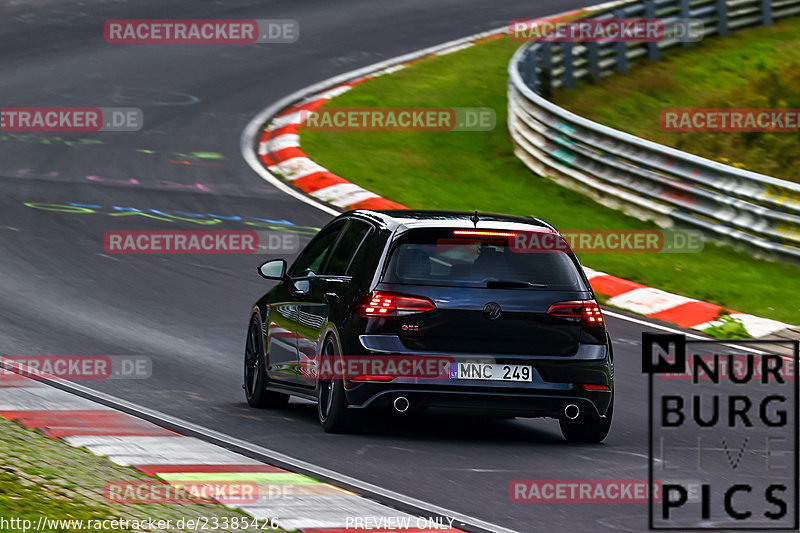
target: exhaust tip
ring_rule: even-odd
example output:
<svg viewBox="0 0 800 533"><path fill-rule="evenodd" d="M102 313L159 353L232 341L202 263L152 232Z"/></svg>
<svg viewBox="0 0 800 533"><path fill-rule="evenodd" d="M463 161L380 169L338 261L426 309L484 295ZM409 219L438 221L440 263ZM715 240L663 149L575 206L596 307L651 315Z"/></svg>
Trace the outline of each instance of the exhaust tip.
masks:
<svg viewBox="0 0 800 533"><path fill-rule="evenodd" d="M575 420L580 414L580 410L578 406L574 404L568 404L564 410L564 415L567 419L571 420Z"/></svg>
<svg viewBox="0 0 800 533"><path fill-rule="evenodd" d="M409 401L406 397L402 396L398 396L393 402L393 406L396 412L400 413L404 413L409 409L410 405Z"/></svg>

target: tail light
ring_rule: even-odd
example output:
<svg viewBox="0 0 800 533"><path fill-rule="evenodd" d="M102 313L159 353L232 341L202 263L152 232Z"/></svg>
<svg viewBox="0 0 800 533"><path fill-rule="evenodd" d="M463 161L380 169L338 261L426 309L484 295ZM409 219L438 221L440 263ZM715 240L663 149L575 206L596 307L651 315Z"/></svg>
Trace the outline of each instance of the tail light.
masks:
<svg viewBox="0 0 800 533"><path fill-rule="evenodd" d="M581 301L572 301L555 303L547 310L549 315L557 317L580 318L583 326L594 327L603 327L604 321L600 308L594 300L583 300Z"/></svg>
<svg viewBox="0 0 800 533"><path fill-rule="evenodd" d="M610 391L610 387L606 385L590 384L584 384L582 385L585 390L592 391L601 391L608 392Z"/></svg>
<svg viewBox="0 0 800 533"><path fill-rule="evenodd" d="M436 309L435 305L431 300L421 297L402 295L391 292L381 291L373 291L359 307L356 314L363 316L403 316L430 311Z"/></svg>

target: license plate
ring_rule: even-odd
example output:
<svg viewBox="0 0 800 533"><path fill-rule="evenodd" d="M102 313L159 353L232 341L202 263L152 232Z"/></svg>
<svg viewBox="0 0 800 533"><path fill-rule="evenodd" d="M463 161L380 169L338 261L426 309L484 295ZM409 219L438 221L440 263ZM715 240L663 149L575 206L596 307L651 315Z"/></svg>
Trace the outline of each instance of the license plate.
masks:
<svg viewBox="0 0 800 533"><path fill-rule="evenodd" d="M454 362L450 364L450 379L459 379L486 380L505 381L532 382L532 370L531 366L519 365L510 365L475 363L458 363Z"/></svg>

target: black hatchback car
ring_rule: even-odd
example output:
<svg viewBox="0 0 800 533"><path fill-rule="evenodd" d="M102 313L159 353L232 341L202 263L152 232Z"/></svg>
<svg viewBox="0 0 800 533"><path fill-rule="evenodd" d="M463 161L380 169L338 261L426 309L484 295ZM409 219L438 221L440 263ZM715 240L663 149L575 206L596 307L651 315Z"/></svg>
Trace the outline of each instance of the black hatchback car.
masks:
<svg viewBox="0 0 800 533"><path fill-rule="evenodd" d="M258 267L262 277L279 281L252 309L244 359L244 387L248 403L255 407L281 408L292 395L316 401L319 421L327 432L352 431L358 414L372 409L403 413L426 409L452 409L508 417L557 417L565 439L578 442L600 442L607 436L611 424L614 394L612 345L592 289L574 253L568 248L552 248L535 253L514 246L516 236L559 237L558 231L540 219L492 214L438 211L393 210L379 211L358 210L339 215L316 235L289 268L283 259L270 260Z"/></svg>

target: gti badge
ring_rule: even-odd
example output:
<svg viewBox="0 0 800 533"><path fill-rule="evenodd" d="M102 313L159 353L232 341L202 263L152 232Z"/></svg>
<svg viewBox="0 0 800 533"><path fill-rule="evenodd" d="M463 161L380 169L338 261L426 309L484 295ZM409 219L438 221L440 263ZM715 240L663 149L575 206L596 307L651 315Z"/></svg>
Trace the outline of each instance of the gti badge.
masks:
<svg viewBox="0 0 800 533"><path fill-rule="evenodd" d="M500 305L494 302L489 302L483 307L483 311L487 318L491 320L494 320L500 317L502 311Z"/></svg>

